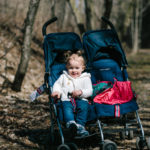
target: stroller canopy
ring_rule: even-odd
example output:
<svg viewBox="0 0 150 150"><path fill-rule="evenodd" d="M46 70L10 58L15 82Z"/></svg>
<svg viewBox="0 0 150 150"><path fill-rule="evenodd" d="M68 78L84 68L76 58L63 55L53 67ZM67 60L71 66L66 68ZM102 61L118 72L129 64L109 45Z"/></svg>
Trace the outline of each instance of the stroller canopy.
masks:
<svg viewBox="0 0 150 150"><path fill-rule="evenodd" d="M89 62L88 66L89 65L93 62L94 58L99 51L106 49L104 50L109 49L109 53L113 54L114 55L119 54L116 56L121 67L123 67L127 66L127 62L126 57L122 48L119 40L118 37L114 31L110 29L107 30L98 30L85 32L85 34L83 36L83 47L85 50L86 57L87 57ZM101 52L100 56L102 54Z"/></svg>
<svg viewBox="0 0 150 150"><path fill-rule="evenodd" d="M63 33L51 33L45 36L44 38L44 42L43 46L44 50L45 64L46 72L49 72L49 69L51 65L54 61L58 53L63 52L68 50L75 51L81 49L82 49L82 44L80 38L76 33L72 32L65 32Z"/></svg>

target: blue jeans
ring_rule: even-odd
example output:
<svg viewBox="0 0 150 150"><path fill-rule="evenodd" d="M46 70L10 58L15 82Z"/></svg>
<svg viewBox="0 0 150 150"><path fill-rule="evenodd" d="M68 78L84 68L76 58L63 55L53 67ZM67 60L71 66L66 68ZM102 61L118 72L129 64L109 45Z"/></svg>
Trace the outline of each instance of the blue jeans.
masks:
<svg viewBox="0 0 150 150"><path fill-rule="evenodd" d="M78 99L76 100L76 104L75 113L74 111L74 107L70 101L63 101L62 104L64 119L65 122L67 123L69 121L75 120L76 122L77 123L81 125L85 126L86 120L87 122L88 108L88 102L83 100Z"/></svg>
<svg viewBox="0 0 150 150"><path fill-rule="evenodd" d="M114 82L114 78L113 80L114 77L120 81L123 81L123 74L118 64L112 59L101 59L99 60L94 62L93 61L91 74L92 78L92 82L95 83L100 80L103 81L109 81Z"/></svg>

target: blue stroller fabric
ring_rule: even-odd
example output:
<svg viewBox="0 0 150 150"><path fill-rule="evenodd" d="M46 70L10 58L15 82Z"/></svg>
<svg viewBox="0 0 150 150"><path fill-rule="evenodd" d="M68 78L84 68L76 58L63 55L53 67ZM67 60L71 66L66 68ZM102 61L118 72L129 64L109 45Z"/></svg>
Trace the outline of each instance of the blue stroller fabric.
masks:
<svg viewBox="0 0 150 150"><path fill-rule="evenodd" d="M83 36L83 46L87 57L89 61L88 65L90 66L94 59L109 58L110 58L110 55L118 62L120 66L124 67L128 65L125 54L122 48L119 40L117 36L113 31L114 30L97 30L95 31L90 31L86 32ZM106 51L107 49L108 53ZM109 56L108 54L109 52Z"/></svg>
<svg viewBox="0 0 150 150"><path fill-rule="evenodd" d="M87 58L88 62L87 67L88 67L92 77L92 83L94 84L98 82L96 81L109 81L114 82L114 78L115 78L119 81L126 81L128 78L128 74L126 68L128 64L126 58L125 54L123 50L120 42L117 35L115 34L117 33L112 30L108 29L109 30L101 30L89 31L83 34L83 47L85 51L85 54ZM92 113L89 113L89 115L88 119L91 120L96 116L94 115L93 114L93 109L92 107L96 110L96 113L95 113L97 117L115 117L118 113L118 118L119 116L127 113L136 111L138 108L135 98L129 102L122 104L109 105L107 104L100 104L96 103L92 106L89 106ZM119 113L117 112L119 109Z"/></svg>
<svg viewBox="0 0 150 150"><path fill-rule="evenodd" d="M48 73L51 66L55 60L55 59L58 54L58 53L69 50L74 51L81 49L82 49L82 44L80 38L76 33L72 32L66 32L68 33L64 32L66 33L52 33L45 36L44 41L43 47L44 49L45 65L45 72L47 72Z"/></svg>
<svg viewBox="0 0 150 150"><path fill-rule="evenodd" d="M95 61L92 63L91 64L92 69L91 69L90 73L91 71L92 81L94 83L96 83L97 80L105 81L109 81L114 82L114 77L118 79L119 81L123 81L124 80L123 78L123 74L120 68L120 67L116 61L112 59L102 59ZM127 79L127 74L125 74L126 76Z"/></svg>
<svg viewBox="0 0 150 150"><path fill-rule="evenodd" d="M65 71L66 69L66 68L65 64L55 64L57 65L53 65L51 68L50 74L51 72L51 74L48 78L48 83L51 88L55 82L59 77L62 73L64 69Z"/></svg>

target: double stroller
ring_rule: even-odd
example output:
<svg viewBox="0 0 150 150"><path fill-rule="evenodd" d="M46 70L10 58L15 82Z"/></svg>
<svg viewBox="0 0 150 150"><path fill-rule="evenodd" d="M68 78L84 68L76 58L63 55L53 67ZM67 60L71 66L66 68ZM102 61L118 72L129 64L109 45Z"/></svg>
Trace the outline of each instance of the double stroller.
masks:
<svg viewBox="0 0 150 150"><path fill-rule="evenodd" d="M111 28L110 29L90 31L84 33L82 43L80 38L77 34L73 32L69 32L55 33L46 34L46 27L57 20L56 16L43 25L42 32L44 37L44 41L43 45L45 62L45 74L44 79L47 89L49 95L50 113L50 141L53 145L57 140L55 131L57 130L62 143L57 147L57 150L74 150L78 149L77 145L71 141L68 142L67 135L65 138L65 129L63 119L63 115L61 106L61 102L55 102L53 98L51 98L51 93L53 85L60 75L61 75L62 71L66 69L64 58L64 52L71 50L74 52L80 49L84 49L85 57L87 61L86 71L91 73L91 77L93 85L100 81L110 81L114 84L114 78L120 81L128 81L128 75L126 69L127 65L127 61L116 32L113 25L108 19L102 18ZM125 139L127 135L128 139L133 139L133 131L137 130L137 127L134 127L135 125L139 127L141 135L137 137L136 144L137 149L143 149L147 145L148 149L150 149L150 139L146 140L141 122L138 113L138 106L136 102L136 98L135 97L128 102L121 104L113 104L109 105L104 103L100 104L92 101L89 105L88 116L86 127L90 134L88 137L92 138L92 135L97 135L100 137L99 144L100 149L105 150L117 150L117 145L114 141L104 139L104 133L119 132L120 138ZM111 131L109 125L114 126L117 125L123 128L111 129ZM117 107L119 110L119 115L117 115ZM136 114L136 117L128 114ZM74 140L79 139L75 137Z"/></svg>

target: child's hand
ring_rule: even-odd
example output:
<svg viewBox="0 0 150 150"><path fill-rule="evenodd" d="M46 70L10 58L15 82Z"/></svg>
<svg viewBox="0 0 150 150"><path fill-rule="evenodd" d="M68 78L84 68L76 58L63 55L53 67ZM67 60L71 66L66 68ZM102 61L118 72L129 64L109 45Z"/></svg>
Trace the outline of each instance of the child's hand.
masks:
<svg viewBox="0 0 150 150"><path fill-rule="evenodd" d="M56 99L60 99L60 93L56 91L57 92L53 92L51 95L51 97L55 98Z"/></svg>
<svg viewBox="0 0 150 150"><path fill-rule="evenodd" d="M72 93L72 97L75 98L81 95L82 95L82 90L74 90Z"/></svg>

